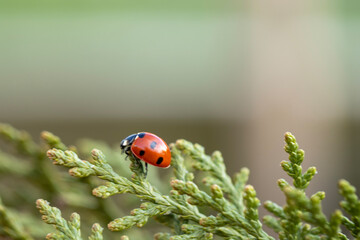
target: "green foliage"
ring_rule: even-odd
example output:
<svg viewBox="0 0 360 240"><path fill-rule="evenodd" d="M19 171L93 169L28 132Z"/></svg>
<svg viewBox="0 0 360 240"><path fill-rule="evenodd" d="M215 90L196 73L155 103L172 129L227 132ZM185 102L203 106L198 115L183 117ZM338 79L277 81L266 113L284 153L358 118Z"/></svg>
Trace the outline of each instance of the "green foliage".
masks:
<svg viewBox="0 0 360 240"><path fill-rule="evenodd" d="M108 222L107 228L114 232L124 232L135 227L142 228L155 220L167 232L157 232L153 238L160 240L193 239L212 239L217 236L226 239L274 239L263 230L262 222L273 229L280 239L349 239L341 232L341 225L345 226L353 237L360 239L360 202L353 187L345 180L339 181L339 190L344 199L340 204L348 216L347 217L339 210L334 211L329 218L323 213L321 203L326 194L320 191L309 196L305 192L316 172L316 167L311 167L303 172L301 164L304 160L304 151L300 149L294 135L285 133L285 150L289 155L289 160L281 162L282 169L292 178L292 185L283 179L278 180L278 185L287 200L284 207L270 201L265 201L264 206L272 215L267 215L260 222L258 210L261 204L253 186L247 184L249 173L248 168L242 168L232 179L226 172L226 168L221 153L216 151L211 155L207 155L202 146L181 139L171 145L173 177L169 181L165 180L172 189L167 189L157 177L145 178L142 168L137 160L129 156L131 177L124 166L124 162L119 150L114 150L100 143L88 141L75 147L68 147L56 136L48 132L43 132L41 136L49 150L44 152L45 147L32 141L29 135L6 125L0 125L0 134L16 147L21 154L31 157L40 167L27 163L26 168L22 167L21 160L7 152L0 152L0 173L14 175L29 181L42 180L41 190L51 189L51 194L46 195L51 201L58 202L58 198L62 195L63 204L72 208L83 208L85 214L92 209L96 219ZM80 215L72 212L69 222L62 218L60 209L51 207L47 201L38 198L36 202L42 216L43 221L55 227L57 231L47 235L47 239L82 239L80 228ZM33 239L18 219L11 217L11 210L0 203L0 236L7 236L16 239ZM116 209L111 199L120 194L128 194L140 199L128 216ZM100 224L96 223L92 226L89 240L107 239ZM68 168L69 179L60 168L48 166L47 157L55 164ZM91 158L83 158L84 153L90 149L89 145L100 146L103 151L96 149L91 150ZM83 191L84 187L94 195L96 200ZM145 229L140 230L143 236L149 236ZM120 239L130 239L124 235Z"/></svg>
<svg viewBox="0 0 360 240"><path fill-rule="evenodd" d="M310 167L303 175L301 164L304 159L304 151L299 149L295 138L292 134L287 132L285 135L285 150L289 155L289 161L282 161L281 165L283 169L289 176L293 178L293 187L285 179L280 179L278 182L279 187L286 197L286 205L282 207L270 201L265 202L265 208L270 212L274 214L277 218L270 216L265 216L264 223L266 224L279 234L279 239L347 239L341 232L340 227L342 217L342 213L338 210L334 212L328 220L322 211L321 202L325 197L325 192L318 192L309 197L303 192L309 184L311 180L316 173L316 167Z"/></svg>
<svg viewBox="0 0 360 240"><path fill-rule="evenodd" d="M86 140L80 141L77 147L67 146L61 142L60 138L48 132L41 132L41 143L35 142L28 133L18 130L7 124L0 124L0 138L3 139L0 150L0 195L2 199L0 219L0 238L12 236L13 239L25 239L20 235L27 235L37 239L44 237L52 228L44 226L36 213L34 206L35 199L45 198L58 206L65 212L76 211L82 215L85 232L89 233L94 220L104 225L118 216L123 215L123 211L135 206L131 199L123 199L121 205L117 204L117 200L109 199L105 203L104 199L91 196L91 189L99 183L97 179L86 178L80 179L72 177L63 169L53 166L46 155L47 149L55 147L64 150L71 150L77 152L87 158L90 146L100 146L107 155L111 157L111 165L122 175L129 175L130 170L123 167L124 157L120 153L117 145L114 149L103 142ZM116 237L108 231L103 233L106 239ZM151 178L157 183L161 182L156 177L155 170ZM136 232L132 232L136 236L140 236ZM22 233L15 236L14 233Z"/></svg>
<svg viewBox="0 0 360 240"><path fill-rule="evenodd" d="M32 240L33 238L27 233L23 230L24 228L23 226L20 222L16 221L16 216L7 209L5 207L2 203L0 198L0 227L1 225L0 232L0 236L8 236L14 239L23 240Z"/></svg>
<svg viewBox="0 0 360 240"><path fill-rule="evenodd" d="M351 232L352 236L357 237L355 238L360 239L360 202L357 195L356 196L356 191L355 187L351 186L350 183L345 180L340 180L339 183L339 190L340 194L344 197L344 199L340 204L343 209L350 215L350 219L346 218L348 217L342 216L341 220L343 225Z"/></svg>
<svg viewBox="0 0 360 240"><path fill-rule="evenodd" d="M173 179L170 183L173 189L170 195L164 195L153 186L144 176L138 163L130 156L132 163L130 167L134 174L131 179L118 175L107 162L102 152L96 149L92 151L92 162L81 160L75 152L53 149L48 151L48 157L57 165L61 165L70 168L69 173L77 177L86 177L93 175L107 181L93 190L93 194L98 197L106 198L115 194L124 193L134 194L147 202L142 204L140 208L133 210L129 216L116 219L108 224L108 228L113 231L121 231L135 225L141 227L146 224L150 217L174 215L171 219L174 223L170 226L174 235L169 238L211 238L215 234L228 238L271 239L271 237L264 232L258 219L257 209L260 201L256 198L255 190L250 186L240 189L241 194L237 193L231 179L225 172L225 168L221 154L217 151L210 157L204 153L204 149L198 145L194 145L184 140L179 140L172 148L174 174L177 179ZM184 163L186 157L192 159L194 167L199 170L210 173L206 180L210 185L210 194L203 191L193 181L194 175L186 169ZM208 207L218 212L217 216L208 216L200 212L197 205ZM242 170L240 179L248 179L242 175L249 171ZM228 200L224 197L224 193L231 195ZM244 194L245 202L242 201L242 194ZM246 183L238 184L243 187Z"/></svg>
<svg viewBox="0 0 360 240"><path fill-rule="evenodd" d="M47 201L39 198L36 202L36 205L42 215L42 219L45 223L53 225L59 231L56 233L49 233L46 237L47 239L56 240L68 239L71 240L82 240L80 229L80 216L76 213L72 213L68 222L61 216L61 211L55 207L51 207ZM99 224L95 223L92 227L92 233L88 240L102 240L103 238L102 234L103 228Z"/></svg>

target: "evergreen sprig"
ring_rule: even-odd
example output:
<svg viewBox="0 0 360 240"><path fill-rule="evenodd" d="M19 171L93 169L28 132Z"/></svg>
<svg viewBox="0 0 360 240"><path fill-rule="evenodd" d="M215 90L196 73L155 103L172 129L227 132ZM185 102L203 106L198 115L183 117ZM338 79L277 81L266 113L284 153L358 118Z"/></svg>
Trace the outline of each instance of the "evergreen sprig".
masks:
<svg viewBox="0 0 360 240"><path fill-rule="evenodd" d="M14 156L10 154L4 152L0 150L0 174L8 175L12 175L26 177L30 177L32 173L33 169L33 166L28 162L23 161L17 157Z"/></svg>
<svg viewBox="0 0 360 240"><path fill-rule="evenodd" d="M356 191L355 187L351 185L348 181L344 180L340 180L339 183L339 190L340 194L344 197L344 200L340 202L340 206L350 215L350 219L344 216L342 216L342 221L343 225L347 228L356 239L360 239L360 202L358 196L356 195Z"/></svg>
<svg viewBox="0 0 360 240"><path fill-rule="evenodd" d="M82 240L80 228L80 215L76 213L72 213L68 222L61 215L61 211L55 207L51 207L47 201L39 198L36 202L36 206L39 210L42 215L42 218L45 223L53 225L58 231L55 233L49 233L46 237L46 239L53 240ZM99 224L95 223L92 228L92 233L88 240L103 240L102 234L103 228Z"/></svg>
<svg viewBox="0 0 360 240"><path fill-rule="evenodd" d="M4 201L7 205L6 212L14 216L15 223L24 225L24 234L38 238L46 232L46 228L37 223L38 217L34 216L33 203L38 197L44 197L49 200L58 202L67 208L74 208L79 209L84 212L84 224L89 225L89 216L95 217L100 220L108 222L123 212L121 210L113 201L107 201L105 205L104 199L91 197L88 193L88 189L95 185L95 182L90 179L78 179L70 177L59 168L52 166L47 157L46 153L49 148L56 147L65 150L70 150L83 152L86 147L80 146L77 148L65 145L60 138L49 132L45 131L41 133L41 142L35 142L27 132L15 128L7 124L0 124L0 138L11 147L0 150L0 169L1 181L0 186ZM7 228L4 221L0 221L0 238L11 237L8 232L2 230ZM105 144L100 145L112 154L110 156L121 156L119 151L115 151ZM128 168L118 168L121 172L129 172ZM121 206L132 205L129 200ZM121 162L116 159L114 157L114 161ZM17 217L21 214L22 218Z"/></svg>
<svg viewBox="0 0 360 240"><path fill-rule="evenodd" d="M40 147L35 143L31 137L26 131L22 131L15 128L8 124L6 124L0 123L0 136L1 136L6 140L14 145L20 153L29 156L41 157L44 153L42 152Z"/></svg>
<svg viewBox="0 0 360 240"><path fill-rule="evenodd" d="M69 173L74 176L79 177L86 177L90 175L95 175L107 181L105 185L101 185L93 190L93 194L98 197L106 198L112 195L120 193L128 193L133 194L142 199L157 204L147 210L148 212L156 210L152 209L158 205L166 208L158 213L174 212L181 215L184 218L198 221L203 215L199 213L193 212L193 208L191 208L190 204L182 205L175 201L169 196L163 195L145 179L140 170L140 167L135 165L136 161L131 156L130 159L132 160L131 169L135 172L131 180L121 176L114 172L111 166L107 162L101 151L95 149L92 151L93 161L94 164L84 160L80 160L75 152L53 149L48 151L49 158L53 160L55 164L70 167ZM110 230L117 231L126 229L129 223L119 219L112 221L109 225ZM142 218L146 219L148 215L144 214ZM137 218L131 218L137 221L141 221ZM120 227L122 221L125 223ZM154 214L149 213L151 216Z"/></svg>
<svg viewBox="0 0 360 240"><path fill-rule="evenodd" d="M183 153L186 156L192 159L193 166L195 169L210 173L209 177L204 179L203 182L209 186L215 184L219 186L222 190L224 192L228 194L230 202L236 207L238 211L242 214L243 210L242 197L242 189L237 189L229 176L226 172L226 168L224 162L221 152L216 151L210 156L206 155L205 152L204 147L198 144L193 144L185 140L181 139L176 142L175 147Z"/></svg>
<svg viewBox="0 0 360 240"><path fill-rule="evenodd" d="M329 221L322 210L321 202L325 197L325 193L320 191L309 197L305 194L305 190L316 173L316 167L310 167L303 175L301 164L304 159L304 151L298 148L298 144L295 138L290 132L285 133L285 150L289 155L289 161L282 161L281 165L283 169L293 180L293 187L285 179L280 179L278 182L279 187L286 197L286 205L282 207L270 201L265 202L265 208L270 212L274 214L276 218L269 216L264 216L264 223L273 229L278 234L280 239L347 239L345 235L341 233L340 225L343 218L341 211L337 210L332 214Z"/></svg>
<svg viewBox="0 0 360 240"><path fill-rule="evenodd" d="M285 132L285 142L286 144L284 148L289 155L289 161L281 161L281 165L283 169L293 180L293 185L298 189L302 189L302 190L306 189L309 184L311 180L317 172L315 167L310 167L303 175L301 164L303 162L305 153L303 149L298 149L298 144L294 136L289 132Z"/></svg>
<svg viewBox="0 0 360 240"><path fill-rule="evenodd" d="M88 141L75 147L64 144L59 137L49 132L42 132L41 137L46 144L39 144L32 140L29 134L5 124L0 124L0 135L15 147L20 154L16 156L0 150L0 173L16 176L30 182L36 182L43 191L50 189L49 197L69 206L86 209L93 209L100 212L99 216L106 220L111 231L122 231L134 227L143 227L152 219L169 228L170 232L158 232L153 238L161 240L200 239L212 239L218 236L228 239L274 239L263 228L259 217L258 208L262 205L253 186L248 184L249 172L248 168L243 168L231 178L227 173L223 158L220 152L216 151L211 155L207 155L201 145L182 140L170 145L172 160L173 177L169 181L145 177L141 163L130 155L130 168L124 168L124 159L119 150L113 150L104 144ZM304 172L301 165L305 155L292 133L285 133L285 150L289 156L288 161L281 161L281 167L292 180L292 185L284 179L278 180L278 186L285 196L286 204L282 206L267 200L263 206L274 216L266 215L262 221L276 232L279 239L348 239L341 231L341 225L345 226L355 239L360 239L360 202L354 187L344 179L339 182L339 192L344 198L340 205L345 212L347 217L339 210L334 211L328 218L323 212L321 203L326 194L320 191L308 196L305 191L317 172L315 167L310 167ZM54 226L58 231L47 235L47 239L82 239L80 228L80 216L74 212L68 221L63 218L59 209L50 206L46 200L38 199L37 204L45 222ZM14 239L29 240L33 239L11 209L7 208L0 202L0 236L10 237ZM132 210L128 216L117 210L109 198L114 195L125 193L132 194L143 201L140 206ZM103 240L103 228L98 224L94 224L91 229L89 240ZM51 159L55 165L59 165L69 168L69 174L83 180L77 181L48 164L47 157ZM93 149L91 153L91 159L82 157L88 155L90 145L101 147L104 151ZM90 187L97 200L86 194ZM26 156L31 161L23 161L21 155ZM124 234L120 239L129 240ZM87 185L86 190L77 187ZM46 152L46 146L53 148Z"/></svg>
<svg viewBox="0 0 360 240"><path fill-rule="evenodd" d="M175 178L170 183L173 188L170 195L162 195L144 176L138 162L130 156L132 162L130 167L134 174L131 179L118 175L107 162L102 152L96 149L92 151L93 162L81 160L75 152L53 149L48 151L48 157L53 160L54 164L70 167L69 174L78 177L86 177L94 175L106 180L105 184L97 187L92 191L95 196L106 198L115 194L124 193L134 194L147 202L142 204L140 208L132 210L131 215L113 220L107 225L111 231L121 231L135 225L141 227L148 221L149 217L157 217L164 215L165 218L171 216L173 220L172 228L175 235L169 237L175 239L181 236L185 238L199 236L210 238L214 234L236 239L246 238L251 239L273 239L264 232L258 218L257 209L260 203L256 196L255 190L250 186L244 188L248 175L247 169L243 169L237 176L236 185L226 173L221 154L216 151L211 157L206 155L200 145L194 145L184 140L180 140L175 145L171 145ZM210 188L210 195L204 191L200 190L196 183L192 181L194 177L193 173L185 168L185 159L191 156L195 169L209 173L207 180L213 183ZM207 216L199 211L196 205L201 205L209 207L218 212L217 217ZM236 192L236 188L244 189L240 194ZM228 200L224 194L232 195ZM238 204L244 211L238 211ZM221 187L213 182L220 182Z"/></svg>
<svg viewBox="0 0 360 240"><path fill-rule="evenodd" d="M19 222L14 214L5 207L0 198L0 236L8 236L14 239L21 240L33 240L33 238L28 234L23 225Z"/></svg>

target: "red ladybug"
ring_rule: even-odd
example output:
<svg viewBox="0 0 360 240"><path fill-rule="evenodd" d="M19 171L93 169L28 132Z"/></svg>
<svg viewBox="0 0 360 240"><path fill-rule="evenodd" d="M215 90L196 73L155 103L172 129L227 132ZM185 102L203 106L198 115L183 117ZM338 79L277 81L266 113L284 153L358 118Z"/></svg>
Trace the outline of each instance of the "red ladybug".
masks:
<svg viewBox="0 0 360 240"><path fill-rule="evenodd" d="M171 162L171 153L169 148L167 144L159 137L154 134L146 132L141 132L139 133L133 134L127 137L121 141L120 146L123 152L125 152L128 156L132 155L137 159L144 160L146 169L145 177L147 173L147 165L150 164L158 167L165 168L169 167Z"/></svg>

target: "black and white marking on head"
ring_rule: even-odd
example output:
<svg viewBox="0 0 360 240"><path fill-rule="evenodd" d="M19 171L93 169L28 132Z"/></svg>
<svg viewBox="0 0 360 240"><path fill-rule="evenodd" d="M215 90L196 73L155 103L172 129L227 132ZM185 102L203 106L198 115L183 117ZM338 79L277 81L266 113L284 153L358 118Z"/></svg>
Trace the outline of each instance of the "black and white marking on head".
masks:
<svg viewBox="0 0 360 240"><path fill-rule="evenodd" d="M163 161L163 157L159 157L157 160L156 164L158 165L162 163Z"/></svg>
<svg viewBox="0 0 360 240"><path fill-rule="evenodd" d="M121 148L125 148L127 146L131 145L135 139L137 135L138 134L134 134L130 135L121 141L121 145L120 143Z"/></svg>
<svg viewBox="0 0 360 240"><path fill-rule="evenodd" d="M137 136L140 138L143 138L145 135L145 133L143 132L140 133L139 132Z"/></svg>
<svg viewBox="0 0 360 240"><path fill-rule="evenodd" d="M145 153L144 149L143 151L142 149L139 153L140 156L143 156Z"/></svg>
<svg viewBox="0 0 360 240"><path fill-rule="evenodd" d="M150 145L151 150L152 149L156 149L155 148L157 144L157 142L156 141L152 141Z"/></svg>

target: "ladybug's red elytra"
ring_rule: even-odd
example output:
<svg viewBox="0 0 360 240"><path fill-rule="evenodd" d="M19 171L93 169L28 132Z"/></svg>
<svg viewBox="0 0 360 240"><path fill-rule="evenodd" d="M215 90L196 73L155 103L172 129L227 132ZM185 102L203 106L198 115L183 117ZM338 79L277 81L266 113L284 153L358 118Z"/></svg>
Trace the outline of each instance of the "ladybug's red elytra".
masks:
<svg viewBox="0 0 360 240"><path fill-rule="evenodd" d="M121 141L120 146L123 152L125 152L128 156L132 155L137 159L144 160L146 169L145 177L147 173L147 163L158 167L165 168L169 167L171 162L171 153L169 148L165 141L160 138L154 134L147 132L138 132L140 133L133 134L127 137Z"/></svg>

